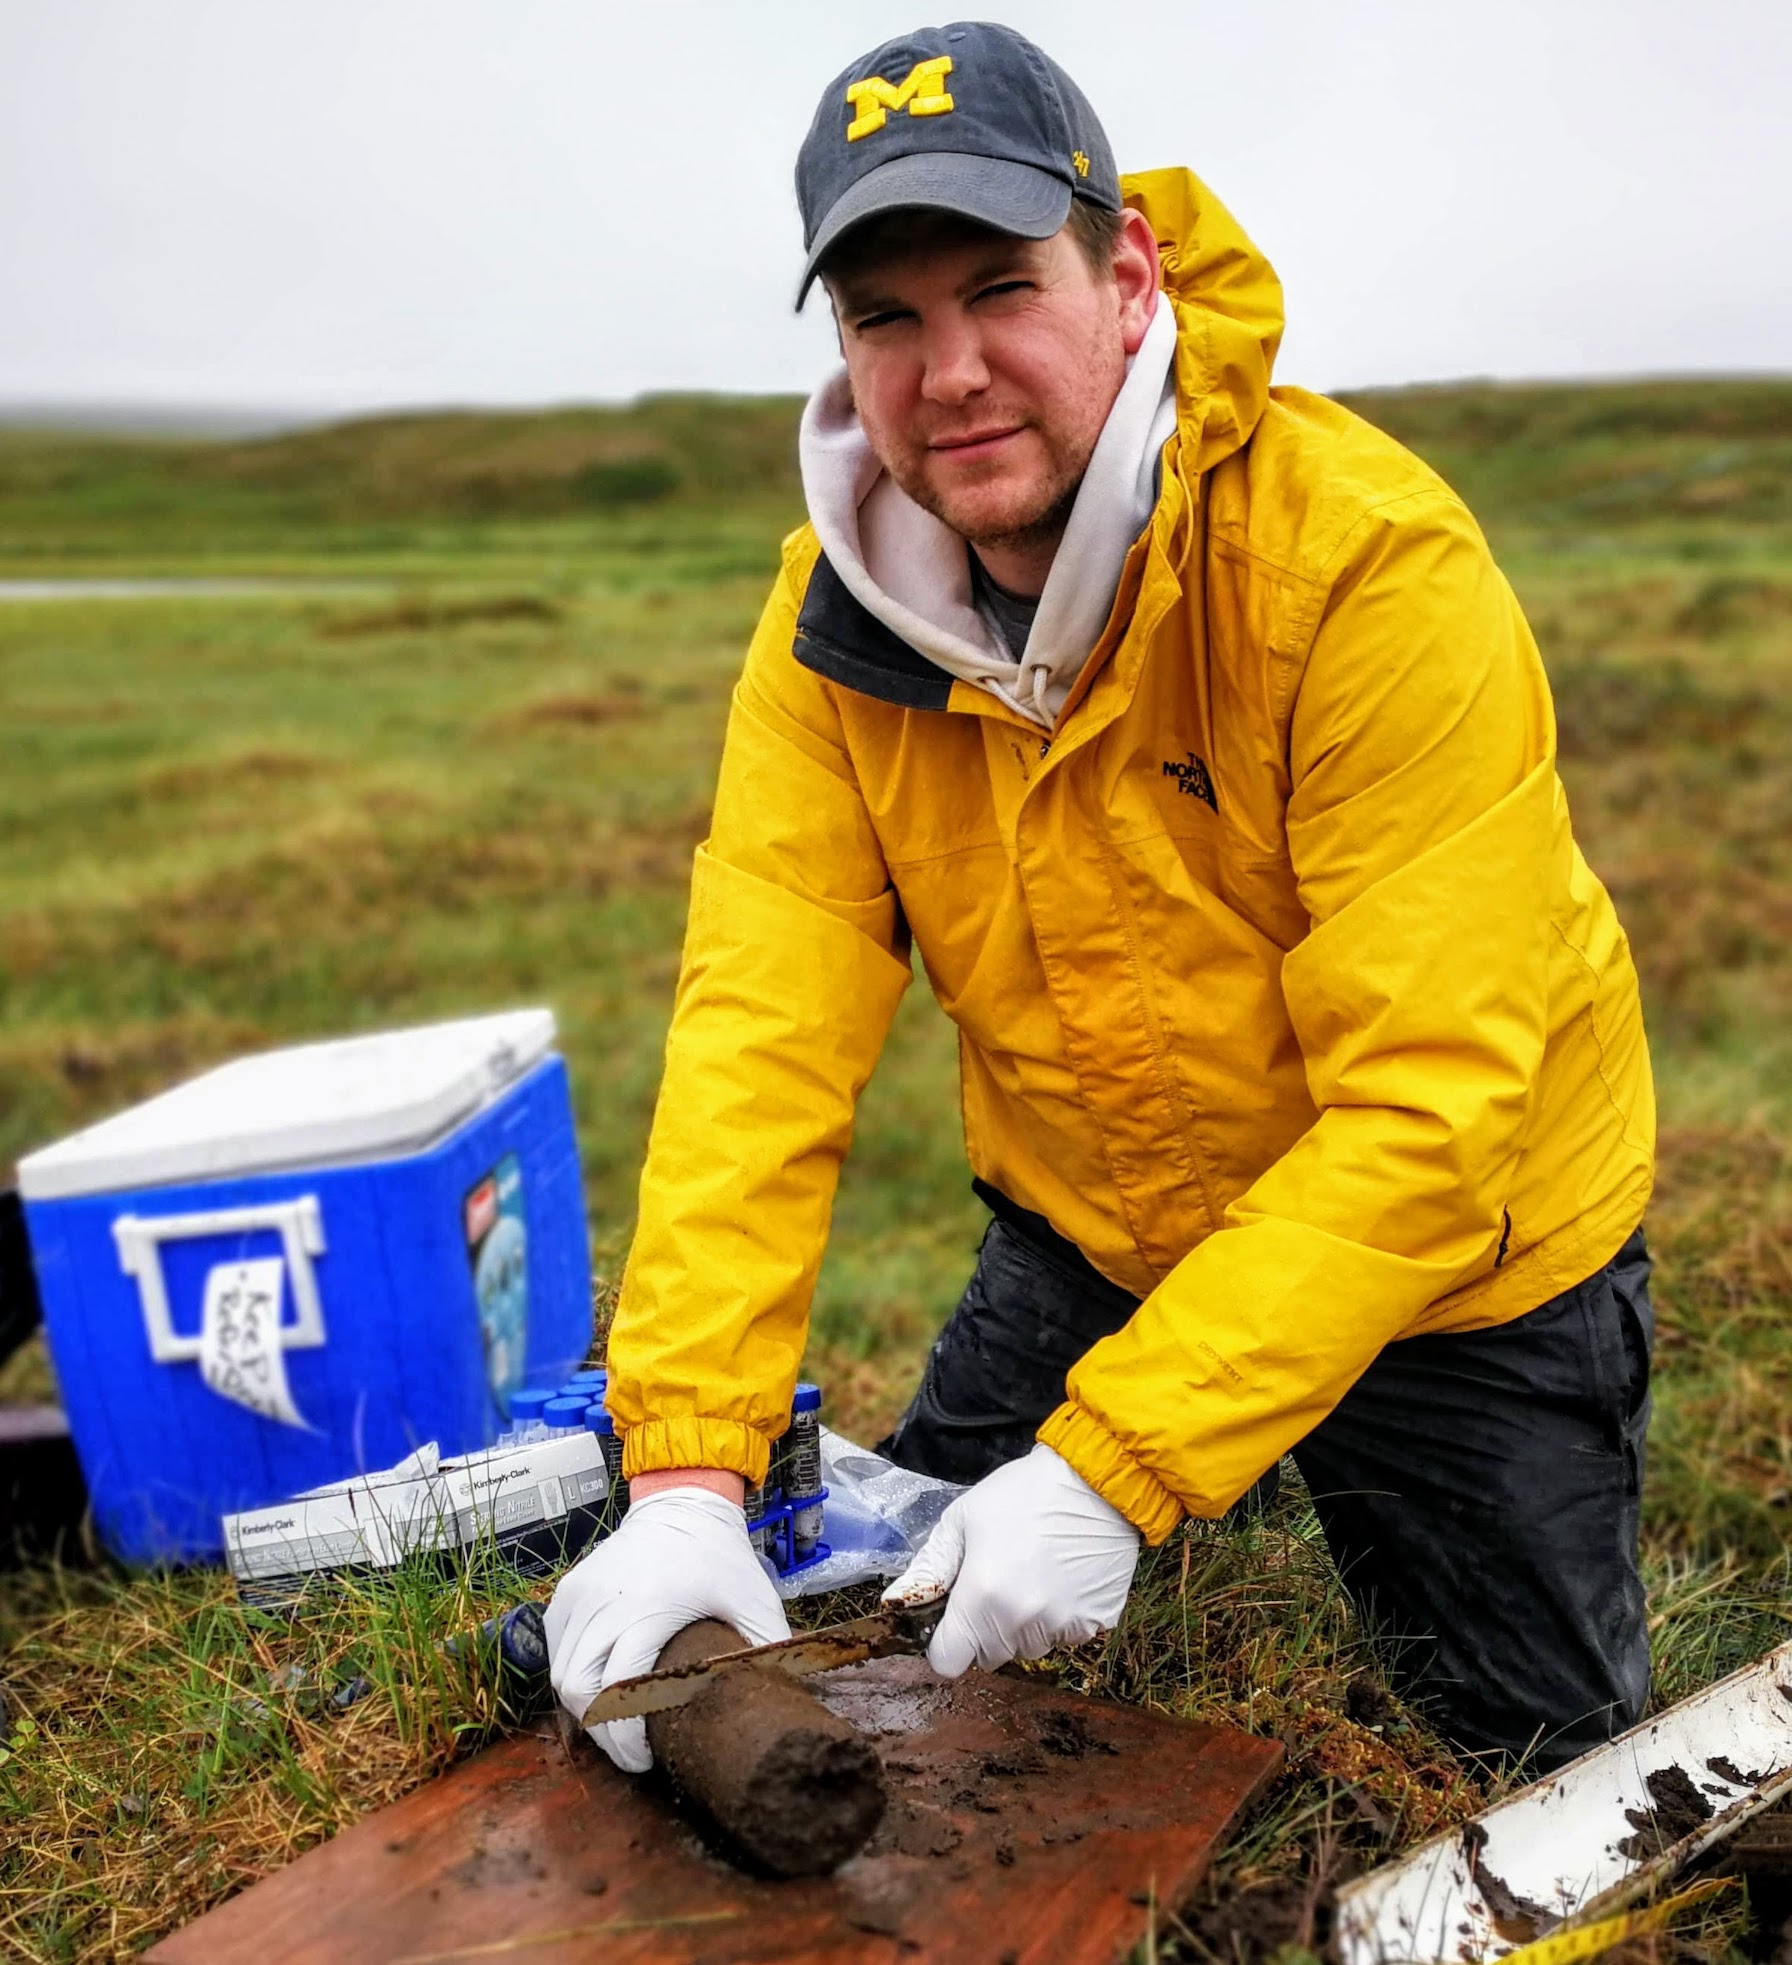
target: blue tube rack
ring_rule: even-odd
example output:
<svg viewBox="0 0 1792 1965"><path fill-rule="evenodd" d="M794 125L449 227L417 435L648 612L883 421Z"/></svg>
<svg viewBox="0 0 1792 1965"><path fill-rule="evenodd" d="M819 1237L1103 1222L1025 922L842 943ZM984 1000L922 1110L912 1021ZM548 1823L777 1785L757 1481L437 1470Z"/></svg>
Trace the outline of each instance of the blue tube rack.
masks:
<svg viewBox="0 0 1792 1965"><path fill-rule="evenodd" d="M780 1578L795 1575L812 1568L832 1554L831 1544L819 1538L810 1555L800 1560L795 1557L794 1513L826 1502L828 1490L824 1485L817 1494L782 1500L746 1523L749 1537L763 1529L771 1529L771 1560Z"/></svg>

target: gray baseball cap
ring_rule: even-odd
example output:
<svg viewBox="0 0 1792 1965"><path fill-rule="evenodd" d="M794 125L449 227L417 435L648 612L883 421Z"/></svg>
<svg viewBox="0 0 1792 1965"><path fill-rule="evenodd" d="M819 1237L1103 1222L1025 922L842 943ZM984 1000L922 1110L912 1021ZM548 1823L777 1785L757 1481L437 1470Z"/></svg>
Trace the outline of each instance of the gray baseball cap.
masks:
<svg viewBox="0 0 1792 1965"><path fill-rule="evenodd" d="M891 209L924 208L956 213L1001 231L1039 240L1063 226L1075 196L1116 212L1123 202L1111 148L1090 104L1068 75L1027 38L999 23L961 22L916 31L885 43L848 66L824 93L796 164L796 187L803 220L806 260L796 302L800 309L825 254L852 228Z"/></svg>

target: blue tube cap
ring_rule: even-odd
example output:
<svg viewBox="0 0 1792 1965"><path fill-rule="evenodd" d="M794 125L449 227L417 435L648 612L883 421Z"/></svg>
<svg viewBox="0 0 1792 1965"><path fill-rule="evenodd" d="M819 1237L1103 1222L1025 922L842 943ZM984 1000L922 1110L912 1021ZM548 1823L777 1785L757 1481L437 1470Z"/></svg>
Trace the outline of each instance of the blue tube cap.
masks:
<svg viewBox="0 0 1792 1965"><path fill-rule="evenodd" d="M822 1401L821 1389L817 1384L799 1381L795 1388L791 1409L793 1414L819 1411Z"/></svg>
<svg viewBox="0 0 1792 1965"><path fill-rule="evenodd" d="M601 1403L594 1403L587 1408L584 1423L588 1431L601 1436L612 1435L615 1430L613 1418Z"/></svg>
<svg viewBox="0 0 1792 1965"><path fill-rule="evenodd" d="M543 1422L552 1428L565 1429L579 1428L583 1425L590 1401L582 1397L555 1397L548 1401L542 1415Z"/></svg>
<svg viewBox="0 0 1792 1965"><path fill-rule="evenodd" d="M555 1394L546 1390L526 1389L512 1393L509 1403L509 1414L513 1423L523 1423L539 1419L544 1409Z"/></svg>

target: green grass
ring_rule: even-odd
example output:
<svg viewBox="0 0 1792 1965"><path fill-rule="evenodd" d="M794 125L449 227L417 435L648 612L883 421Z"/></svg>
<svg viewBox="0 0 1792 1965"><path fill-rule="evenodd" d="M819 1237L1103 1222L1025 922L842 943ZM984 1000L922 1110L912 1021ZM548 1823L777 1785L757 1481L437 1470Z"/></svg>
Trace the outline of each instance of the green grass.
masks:
<svg viewBox="0 0 1792 1965"><path fill-rule="evenodd" d="M291 589L228 599L0 605L0 1161L251 1045L539 1000L555 1006L570 1060L599 1266L612 1277L625 1247L676 967L690 849L703 830L729 688L795 504L790 405L666 401L627 410L383 421L250 444L151 444L0 433L0 574L268 574ZM1678 1697L1785 1635L1792 1597L1781 1555L1792 1476L1792 1157L1792 383L1429 390L1354 400L1438 464L1475 506L1535 622L1557 690L1563 768L1584 849L1616 894L1642 969L1663 1117L1662 1184L1652 1219L1661 1332L1646 1524L1660 1698ZM117 1957L444 1765L501 1720L489 1684L436 1671L432 1643L503 1599L514 1578L413 1576L287 1626L240 1613L215 1573L144 1579L105 1570L0 1579L0 1666L15 1712L0 1771L0 1950L38 1961ZM1164 1907L1158 1956L1229 1955L1235 1932L1312 1945L1331 1881L1481 1804L1477 1777L1385 1692L1385 1662L1353 1624L1297 1492L1244 1536L1195 1526L1150 1560L1122 1631L1059 1665L1075 1683L1280 1733L1291 1767L1229 1849L1197 1905ZM961 1161L951 1032L918 985L866 1097L816 1303L810 1362L844 1431L872 1438L899 1408L929 1337L958 1295L981 1225ZM384 1673L374 1697L336 1717L271 1679L336 1671L351 1654ZM49 1389L38 1349L0 1373L0 1400ZM1718 1957L1737 1914L1707 1913L1688 1956Z"/></svg>
<svg viewBox="0 0 1792 1965"><path fill-rule="evenodd" d="M40 1574L28 1579L10 1615L29 1630L13 1653L11 1687L22 1709L0 1754L0 1819L7 1823L7 1854L0 1866L0 1928L9 1956L51 1960L128 1955L202 1902L226 1895L314 1840L398 1796L516 1717L514 1694L489 1650L444 1657L439 1647L527 1593L529 1581L489 1560L448 1581L422 1562L323 1602L295 1621L242 1608L218 1571L139 1577L126 1588L110 1576ZM333 1708L329 1694L361 1674L373 1690L344 1711Z"/></svg>

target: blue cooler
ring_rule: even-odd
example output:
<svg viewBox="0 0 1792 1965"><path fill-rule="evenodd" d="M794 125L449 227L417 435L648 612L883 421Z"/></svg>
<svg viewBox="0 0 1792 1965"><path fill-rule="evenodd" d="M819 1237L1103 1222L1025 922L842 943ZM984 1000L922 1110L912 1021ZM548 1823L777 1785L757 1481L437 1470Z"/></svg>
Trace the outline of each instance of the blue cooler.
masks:
<svg viewBox="0 0 1792 1965"><path fill-rule="evenodd" d="M347 1475L387 1468L427 1440L451 1457L487 1446L507 1424L511 1394L529 1382L555 1385L586 1356L592 1329L591 1271L568 1084L549 1011L530 1010L271 1052L233 1062L23 1160L18 1174L51 1351L102 1539L131 1562L209 1560L222 1555L221 1514L269 1505Z"/></svg>

